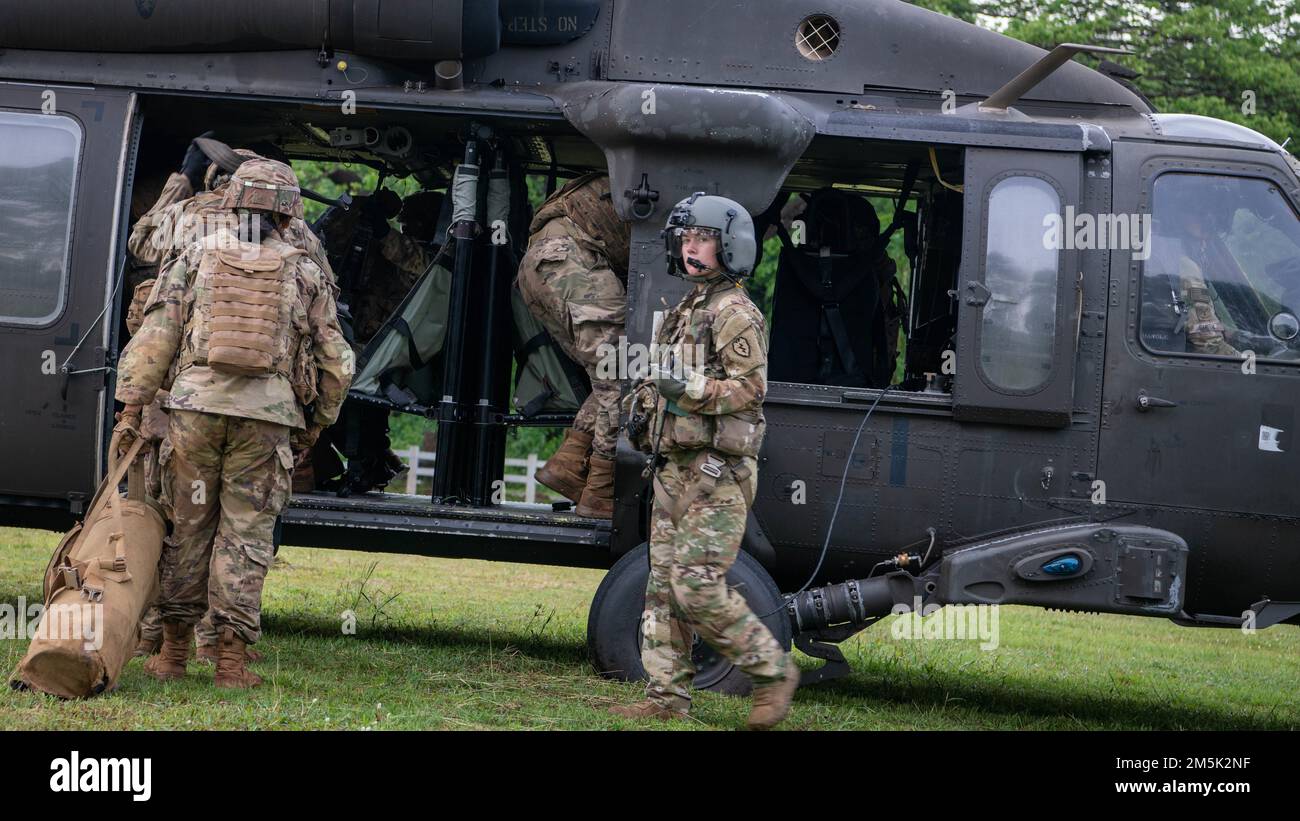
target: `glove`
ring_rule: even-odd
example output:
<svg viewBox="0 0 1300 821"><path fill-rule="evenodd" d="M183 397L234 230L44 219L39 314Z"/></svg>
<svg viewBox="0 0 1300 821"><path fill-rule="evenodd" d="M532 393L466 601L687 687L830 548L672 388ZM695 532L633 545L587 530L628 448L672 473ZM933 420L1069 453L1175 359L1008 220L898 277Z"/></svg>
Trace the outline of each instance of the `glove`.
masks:
<svg viewBox="0 0 1300 821"><path fill-rule="evenodd" d="M124 456L137 439L141 436L140 430L142 426L142 405L129 405L115 415L116 424L113 430L113 439L117 441L118 445L116 456L120 458Z"/></svg>
<svg viewBox="0 0 1300 821"><path fill-rule="evenodd" d="M667 371L657 364L652 366L650 377L661 396L674 401L678 400L686 391L686 380L675 378L668 369Z"/></svg>
<svg viewBox="0 0 1300 821"><path fill-rule="evenodd" d="M195 141L191 141L182 160L181 173L185 175L191 184L193 190L197 192L201 190L206 172L212 161L204 154ZM210 138L214 136L215 131L207 131L199 137Z"/></svg>

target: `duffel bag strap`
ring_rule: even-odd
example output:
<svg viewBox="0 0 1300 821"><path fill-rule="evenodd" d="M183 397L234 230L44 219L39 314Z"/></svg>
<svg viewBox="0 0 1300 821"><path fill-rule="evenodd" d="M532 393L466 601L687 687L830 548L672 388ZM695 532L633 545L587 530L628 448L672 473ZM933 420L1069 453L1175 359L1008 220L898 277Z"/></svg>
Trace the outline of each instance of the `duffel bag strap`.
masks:
<svg viewBox="0 0 1300 821"><path fill-rule="evenodd" d="M135 440L123 458L117 459L116 457L122 434L115 431L111 439L109 449L109 472L97 491L90 509L82 521L89 522L94 520L111 498L118 496L117 488L130 467L135 463L145 443L143 436L137 431L133 431ZM139 485L143 487L142 480Z"/></svg>
<svg viewBox="0 0 1300 821"><path fill-rule="evenodd" d="M110 443L110 459L109 474L99 488L93 505L84 522L91 523L105 507L111 505L114 518L114 529L110 535L114 548L114 556L112 560L101 559L78 567L74 564L71 569L78 572L64 574L65 584L80 576L80 589L83 598L93 602L102 601L105 580L101 571L123 573L124 577L114 580L121 582L130 580L131 576L127 571L124 534L125 530L122 518L122 498L116 490L127 471L139 461L138 457L145 443L141 435L135 431L135 440L121 460L116 457L122 434L115 431ZM143 493L143 480L141 472L136 478L137 493Z"/></svg>

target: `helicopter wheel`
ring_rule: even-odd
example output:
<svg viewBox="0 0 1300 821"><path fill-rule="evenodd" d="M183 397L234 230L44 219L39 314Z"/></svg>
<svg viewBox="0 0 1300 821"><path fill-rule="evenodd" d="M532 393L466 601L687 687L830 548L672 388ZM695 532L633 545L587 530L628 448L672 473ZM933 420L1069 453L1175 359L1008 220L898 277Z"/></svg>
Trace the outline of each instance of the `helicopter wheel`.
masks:
<svg viewBox="0 0 1300 821"><path fill-rule="evenodd" d="M590 607L587 633L589 658L600 675L623 681L645 680L646 676L640 657L641 627L645 610L645 591L648 575L648 545L642 544L620 558L602 580ZM789 650L792 642L791 627L783 606L783 598L773 579L752 555L741 551L727 575L728 585L741 592L755 614L771 613L763 620L783 649ZM691 658L698 669L693 688L732 695L748 695L753 687L749 677L696 635Z"/></svg>

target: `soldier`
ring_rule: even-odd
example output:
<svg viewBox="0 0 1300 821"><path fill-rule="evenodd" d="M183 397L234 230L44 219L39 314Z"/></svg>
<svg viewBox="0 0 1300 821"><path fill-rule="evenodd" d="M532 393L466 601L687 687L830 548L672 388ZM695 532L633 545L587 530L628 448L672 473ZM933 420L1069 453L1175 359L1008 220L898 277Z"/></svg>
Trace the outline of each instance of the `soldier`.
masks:
<svg viewBox="0 0 1300 821"><path fill-rule="evenodd" d="M234 228L232 215L222 205L229 173L203 153L199 137L187 150L180 172L172 174L154 206L136 223L128 240L128 249L136 260L146 264L164 265L193 242L221 228ZM330 281L335 280L324 247L302 218L292 218L284 232L284 240L304 251L327 274ZM233 153L244 160L261 159L261 155L249 149L236 149Z"/></svg>
<svg viewBox="0 0 1300 821"><path fill-rule="evenodd" d="M1229 331L1218 315L1213 295L1200 262L1209 259L1206 247L1209 241L1209 233L1199 213L1191 207L1182 207L1180 221L1182 253L1178 258L1175 274L1179 283L1179 294L1181 302L1180 329L1186 331L1187 352L1238 357L1239 351L1227 341L1226 335Z"/></svg>
<svg viewBox="0 0 1300 821"><path fill-rule="evenodd" d="M127 311L127 330L134 336L140 326L144 306L152 290L157 272L191 243L221 229L234 230L238 220L223 204L229 174L203 152L202 140L213 133L208 132L191 143L183 159L181 171L171 174L154 204L133 227L127 246L135 263L132 270L138 270L148 277L134 286L132 301ZM167 419L160 396L144 410L141 433L149 444L146 453L146 479L152 495L157 498L159 490L156 467L160 443L166 437ZM323 246L301 218L293 218L284 232L284 240L302 250L323 269L331 283L334 279ZM147 656L157 652L162 636L161 618L157 606L150 606L141 621L140 636L134 655ZM196 629L198 661L215 663L217 656L217 639L210 614L206 614ZM257 153L247 149L236 149L233 153L243 159L262 159ZM248 654L251 661L260 660L261 655L250 647Z"/></svg>
<svg viewBox="0 0 1300 821"><path fill-rule="evenodd" d="M569 182L542 205L531 223L529 246L518 272L518 285L527 307L569 358L586 369L593 390L579 410L559 449L536 474L538 481L576 503L578 515L609 519L613 510L613 472L618 430L619 381L598 367L602 345L617 347L624 330L626 306L625 288L630 242L630 226L615 214L606 174L588 174Z"/></svg>
<svg viewBox="0 0 1300 821"><path fill-rule="evenodd" d="M143 409L139 432L146 442L142 456L145 466L146 493L155 500L161 496L161 478L158 460L160 446L167 434L167 416L161 405L161 399L157 398ZM148 656L157 651L162 642L162 619L155 602L146 611L139 624L140 634L134 656ZM126 324L130 336L137 334L143 322L144 307L156 279L150 278L140 283L136 288L127 311Z"/></svg>
<svg viewBox="0 0 1300 821"><path fill-rule="evenodd" d="M168 437L161 450L163 504L170 509L174 527L163 552L160 581L164 639L161 651L146 662L145 672L164 681L183 677L193 627L210 606L220 643L214 683L219 687L247 688L262 683L247 667L246 647L259 639L261 590L272 557L274 524L289 495L294 450L306 449L335 419L351 379L354 360L338 326L333 289L320 268L283 238L291 220L303 216L297 179L289 165L257 158L238 167L224 192L224 207L239 213L240 237L223 230L193 244L162 272L145 308L142 328L122 353L116 398L125 404L118 429L138 429L141 411L161 388L170 390L163 402L169 412ZM304 406L315 408L310 419L304 417ZM165 384L174 367L174 382Z"/></svg>
<svg viewBox="0 0 1300 821"><path fill-rule="evenodd" d="M186 151L180 171L170 174L156 200L133 226L128 243L132 263L127 285L133 296L126 313L126 326L131 337L137 333L143 321L143 310L155 283L160 264L177 251L176 240L185 208L197 210L215 199L219 203L221 195L212 193L211 189L225 183L225 177L219 177L219 170L201 150L197 142L192 141ZM150 496L158 498L160 494L158 458L160 444L166 436L167 418L159 396L143 410L140 432L147 442L144 454L146 485ZM147 656L157 652L162 640L161 616L156 605L150 606L141 620L139 640L134 655Z"/></svg>
<svg viewBox="0 0 1300 821"><path fill-rule="evenodd" d="M351 213L332 226L328 235L337 255L348 259L348 248L358 242L364 243L363 253L351 256L356 263L345 262L352 270L343 271L352 320L354 350L359 358L368 343L394 313L437 256L436 229L444 195L437 191L423 191L399 201L390 189L382 189L373 196L357 198ZM309 492L318 486L347 494L383 488L407 466L392 450L389 438L389 414L387 409L351 402L344 409L340 423L330 430L313 460L303 461L294 475L295 492ZM337 479L331 478L343 469L329 444L349 459L344 477ZM368 228L369 241L357 239L357 222L360 218ZM403 230L393 231L387 220L395 211Z"/></svg>
<svg viewBox="0 0 1300 821"><path fill-rule="evenodd" d="M437 248L433 243L443 199L442 193L429 191L413 194L403 199L398 217L403 231L393 231L383 210L370 204L374 199L366 199L360 209L372 227L372 240L377 243L382 259L368 260L361 278L354 288L354 328L358 345L363 347L390 317L418 281L436 255Z"/></svg>
<svg viewBox="0 0 1300 821"><path fill-rule="evenodd" d="M676 205L667 224L670 273L680 272L694 286L662 321L655 338L659 351L668 351L673 362L654 364L650 378L629 395L629 405L639 404L652 418L638 446L664 454L655 476L642 659L649 678L644 702L610 709L622 717L671 719L687 716L691 700L691 682L696 671L690 659L693 631L752 678L756 687L748 727L767 730L785 718L799 680L799 669L739 593L727 587L726 573L736 559L757 482L757 458L765 426L761 407L766 388L767 343L763 317L740 283L753 269L757 251L752 218L737 202L698 193Z"/></svg>

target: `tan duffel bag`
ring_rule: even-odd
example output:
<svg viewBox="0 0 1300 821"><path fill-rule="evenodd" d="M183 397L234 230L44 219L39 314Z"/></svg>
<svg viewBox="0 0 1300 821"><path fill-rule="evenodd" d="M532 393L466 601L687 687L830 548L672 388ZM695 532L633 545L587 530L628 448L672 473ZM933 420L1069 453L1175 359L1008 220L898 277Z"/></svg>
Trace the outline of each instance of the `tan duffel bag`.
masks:
<svg viewBox="0 0 1300 821"><path fill-rule="evenodd" d="M87 516L64 537L48 565L44 582L45 608L28 651L13 675L12 686L18 689L31 689L65 698L86 698L111 690L138 642L139 621L158 590L158 566L165 534L165 519L158 505L144 495L142 440L139 436L122 459L110 463L109 474L99 488ZM128 478L128 494L123 498L117 488L125 474ZM115 433L109 454L117 454L119 437Z"/></svg>

